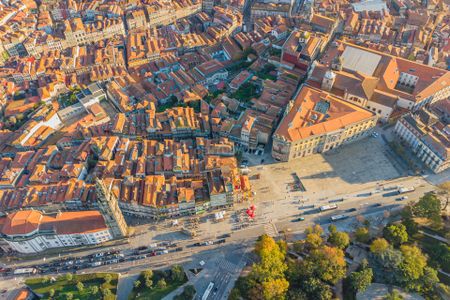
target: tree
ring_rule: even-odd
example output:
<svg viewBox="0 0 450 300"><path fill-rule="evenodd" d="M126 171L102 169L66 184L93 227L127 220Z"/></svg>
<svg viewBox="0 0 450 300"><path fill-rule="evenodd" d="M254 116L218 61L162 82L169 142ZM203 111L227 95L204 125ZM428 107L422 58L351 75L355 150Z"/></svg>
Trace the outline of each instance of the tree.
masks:
<svg viewBox="0 0 450 300"><path fill-rule="evenodd" d="M153 284L153 280L149 278L145 279L145 286L148 288L152 288Z"/></svg>
<svg viewBox="0 0 450 300"><path fill-rule="evenodd" d="M49 296L50 298L54 297L55 293L55 291L53 288L49 290Z"/></svg>
<svg viewBox="0 0 450 300"><path fill-rule="evenodd" d="M402 220L402 225L405 226L407 232L409 236L413 236L413 235L418 233L419 229L418 230L418 225L414 220L413 218L407 218Z"/></svg>
<svg viewBox="0 0 450 300"><path fill-rule="evenodd" d="M332 232L328 238L328 242L337 247L340 249L344 249L349 245L350 241L349 235L347 233L343 232L335 231L336 232Z"/></svg>
<svg viewBox="0 0 450 300"><path fill-rule="evenodd" d="M424 275L421 277L420 282L420 288L421 292L425 295L429 295L433 294L434 291L437 284L439 283L439 279L436 270L428 266L424 268Z"/></svg>
<svg viewBox="0 0 450 300"><path fill-rule="evenodd" d="M328 226L328 230L330 234L336 233L337 231L337 227L333 224L332 224Z"/></svg>
<svg viewBox="0 0 450 300"><path fill-rule="evenodd" d="M95 286L91 286L90 288L90 292L92 295L96 295L98 293L99 289L98 287L94 285Z"/></svg>
<svg viewBox="0 0 450 300"><path fill-rule="evenodd" d="M146 270L144 271L143 272L143 276L145 280L150 279L154 278L153 277L153 271L151 270Z"/></svg>
<svg viewBox="0 0 450 300"><path fill-rule="evenodd" d="M320 247L323 243L323 241L319 234L315 233L308 233L305 240L305 245L307 249L316 249Z"/></svg>
<svg viewBox="0 0 450 300"><path fill-rule="evenodd" d="M323 230L321 226L317 224L313 226L309 226L309 227L305 229L305 234L307 234L314 233L319 235L320 237L323 233Z"/></svg>
<svg viewBox="0 0 450 300"><path fill-rule="evenodd" d="M432 221L436 225L440 225L442 221L440 216L441 210L440 201L434 193L428 193L423 196L420 199L413 207L413 212L415 216L427 218Z"/></svg>
<svg viewBox="0 0 450 300"><path fill-rule="evenodd" d="M136 281L135 280L133 284L135 288L139 288L141 284L141 281L137 280Z"/></svg>
<svg viewBox="0 0 450 300"><path fill-rule="evenodd" d="M375 240L374 240L370 246L370 251L375 254L379 254L383 252L389 248L389 243L383 238L379 238Z"/></svg>
<svg viewBox="0 0 450 300"><path fill-rule="evenodd" d="M106 284L110 284L110 283L112 279L112 278L111 274L106 274L104 278L104 283Z"/></svg>
<svg viewBox="0 0 450 300"><path fill-rule="evenodd" d="M398 246L408 241L408 234L406 230L406 227L402 224L390 224L392 225L386 226L383 230L383 237L395 246Z"/></svg>
<svg viewBox="0 0 450 300"><path fill-rule="evenodd" d="M76 285L78 291L81 292L84 290L84 285L80 280Z"/></svg>
<svg viewBox="0 0 450 300"><path fill-rule="evenodd" d="M73 298L73 294L71 293L66 293L66 300L72 300Z"/></svg>
<svg viewBox="0 0 450 300"><path fill-rule="evenodd" d="M287 268L287 266L284 261L285 259L285 254L281 250L279 245L272 238L267 235L262 235L257 242L255 247L255 251L261 260L253 266L251 275L255 278L257 282L262 282L266 280L275 279L284 277L284 273Z"/></svg>
<svg viewBox="0 0 450 300"><path fill-rule="evenodd" d="M361 243L367 243L370 239L370 235L368 229L365 227L358 227L355 232L355 236L356 240L357 241Z"/></svg>
<svg viewBox="0 0 450 300"><path fill-rule="evenodd" d="M391 247L389 247L383 251L375 253L369 256L370 261L374 276L376 282L382 282L390 284L399 284L403 281L403 276L399 268L400 264L402 263L403 259L402 253L398 250Z"/></svg>
<svg viewBox="0 0 450 300"><path fill-rule="evenodd" d="M103 299L110 299L112 296L113 295L110 289L106 288L105 287L102 291L103 297Z"/></svg>
<svg viewBox="0 0 450 300"><path fill-rule="evenodd" d="M307 266L309 263L309 266L313 272L313 275L317 277L326 282L330 282L331 284L335 284L339 280L345 276L346 268L346 263L344 258L344 254L342 250L334 247L324 246L324 247L311 251L310 256L305 259Z"/></svg>
<svg viewBox="0 0 450 300"><path fill-rule="evenodd" d="M405 281L409 283L420 278L424 273L424 269L427 264L427 260L425 256L417 246L401 245L400 250L403 256L403 260L399 267L405 279Z"/></svg>
<svg viewBox="0 0 450 300"><path fill-rule="evenodd" d="M174 300L193 300L196 293L195 287L192 285L187 285L183 290L183 291L181 294L174 297ZM237 300L241 298L240 294L238 289L234 288L233 288L229 296L229 299L233 300L233 299Z"/></svg>
<svg viewBox="0 0 450 300"><path fill-rule="evenodd" d="M370 286L371 283L373 278L373 272L371 268L366 267L359 271L356 271L350 274L349 279L350 285L352 289L355 293L358 292L362 292L366 290L368 286Z"/></svg>
<svg viewBox="0 0 450 300"><path fill-rule="evenodd" d="M401 296L397 290L393 290L395 291L391 291L393 292L388 294L383 298L386 300L400 300L404 299L403 296Z"/></svg>
<svg viewBox="0 0 450 300"><path fill-rule="evenodd" d="M289 286L289 282L284 278L276 278L278 279L273 279L266 281L265 280L262 284L263 297L268 300L275 299L284 299L287 292Z"/></svg>
<svg viewBox="0 0 450 300"><path fill-rule="evenodd" d="M182 294L176 297L175 296L175 300L189 300L194 299L194 297L196 293L195 287L192 285L187 285L183 290ZM230 296L231 298L231 293Z"/></svg>
<svg viewBox="0 0 450 300"><path fill-rule="evenodd" d="M161 278L157 283L157 288L159 289L163 289L167 287L167 284L164 278Z"/></svg>
<svg viewBox="0 0 450 300"><path fill-rule="evenodd" d="M65 276L66 281L71 282L73 279L73 275L71 273L67 273Z"/></svg>
<svg viewBox="0 0 450 300"><path fill-rule="evenodd" d="M303 282L303 286L302 290L306 293L307 299L327 300L332 299L332 297L333 293L332 295L331 287L318 279L313 277L309 278Z"/></svg>
<svg viewBox="0 0 450 300"><path fill-rule="evenodd" d="M171 278L172 280L177 282L181 282L184 280L185 276L183 268L179 265L174 265L171 270Z"/></svg>

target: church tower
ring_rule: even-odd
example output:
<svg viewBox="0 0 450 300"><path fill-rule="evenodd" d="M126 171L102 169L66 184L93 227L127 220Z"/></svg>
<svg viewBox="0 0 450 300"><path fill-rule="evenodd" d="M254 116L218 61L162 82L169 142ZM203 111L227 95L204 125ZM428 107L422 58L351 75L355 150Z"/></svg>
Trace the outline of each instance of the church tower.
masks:
<svg viewBox="0 0 450 300"><path fill-rule="evenodd" d="M336 75L332 70L327 70L327 71L324 76L321 85L321 89L325 90L326 91L331 91L335 81Z"/></svg>
<svg viewBox="0 0 450 300"><path fill-rule="evenodd" d="M104 218L105 222L109 229L112 235L116 239L123 238L128 236L128 226L118 205L118 201L116 196L111 192L111 188L106 186L104 181L97 179L96 182L96 187L97 201L98 207Z"/></svg>

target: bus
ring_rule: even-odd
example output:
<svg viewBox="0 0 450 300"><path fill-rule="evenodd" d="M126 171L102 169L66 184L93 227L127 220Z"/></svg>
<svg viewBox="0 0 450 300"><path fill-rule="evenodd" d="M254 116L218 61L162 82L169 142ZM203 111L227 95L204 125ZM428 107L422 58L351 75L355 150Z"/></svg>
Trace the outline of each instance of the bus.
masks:
<svg viewBox="0 0 450 300"><path fill-rule="evenodd" d="M38 273L36 268L20 268L15 270L14 270L13 274L16 275L30 275Z"/></svg>
<svg viewBox="0 0 450 300"><path fill-rule="evenodd" d="M413 187L402 187L398 189L398 194L402 194L415 191L415 188Z"/></svg>
<svg viewBox="0 0 450 300"><path fill-rule="evenodd" d="M331 204L329 205L322 206L318 209L322 212L323 211L333 210L338 208L339 207L335 204Z"/></svg>
<svg viewBox="0 0 450 300"><path fill-rule="evenodd" d="M202 300L206 300L209 296L214 286L214 283L212 282L210 282L202 297Z"/></svg>
<svg viewBox="0 0 450 300"><path fill-rule="evenodd" d="M333 221L343 220L349 217L346 215L340 214L342 215L337 215L333 216L330 218L332 222Z"/></svg>

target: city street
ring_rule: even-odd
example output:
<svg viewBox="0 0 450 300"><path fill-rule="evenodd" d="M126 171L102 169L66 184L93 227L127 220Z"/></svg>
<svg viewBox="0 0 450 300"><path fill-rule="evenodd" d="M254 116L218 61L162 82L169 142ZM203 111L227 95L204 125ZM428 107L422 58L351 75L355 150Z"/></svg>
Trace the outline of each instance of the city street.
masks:
<svg viewBox="0 0 450 300"><path fill-rule="evenodd" d="M120 286L129 291L136 275L143 270L149 269L167 268L174 264L182 264L188 273L189 283L195 286L200 299L210 282L214 282L214 288L207 299L226 299L242 268L249 262L247 253L251 252L255 239L264 233L277 238L282 231L291 240L302 238L304 229L312 224L321 224L325 229L330 222L330 216L343 214L348 218L334 223L342 230L353 231L358 224L356 216L360 216L382 223L386 216L405 205L409 201L416 200L427 191L431 191L435 188L421 177L400 177L401 170L397 170L386 155L383 142L375 139L367 139L362 142L343 147L340 152L306 157L287 163L273 162L267 153L262 155L247 154L243 157L249 160L250 178L255 192L253 203L256 207L256 216L254 220L247 218L244 211L251 203L242 203L235 206L233 211L227 211L224 222L215 222L213 213L201 216L197 230L199 234L194 240L182 233L180 226L190 218L179 218L179 226L174 226L170 220L144 224L145 220L135 222L142 224L135 227L135 236L129 238L130 244L120 245L70 253L55 257L46 257L45 264L66 257L72 258L92 255L99 252L114 251L122 253L125 257L120 261L95 267L89 267L74 271L81 273L114 271L121 273ZM176 243L177 250L162 247L158 255L151 254L137 255L133 249L147 248L151 244L163 242ZM0 289L7 289L11 292L11 287L18 287L23 278L17 277L10 277L0 282ZM400 187L415 187L415 191L408 193L408 200L399 201L399 195L391 193ZM45 259L14 261L12 267L42 265ZM320 213L319 207L336 203L337 209ZM222 234L231 234L223 245L216 243ZM207 241L215 242L213 245L193 246L194 243L203 243ZM202 271L195 275L187 270L201 267ZM119 299L126 299L126 293L118 292ZM295 188L296 179L300 182L302 189ZM172 293L168 299L181 292L181 288ZM58 274L72 270L58 270ZM265 164L260 165L260 159L265 159ZM304 221L297 221L301 215ZM169 249L166 254L162 249Z"/></svg>

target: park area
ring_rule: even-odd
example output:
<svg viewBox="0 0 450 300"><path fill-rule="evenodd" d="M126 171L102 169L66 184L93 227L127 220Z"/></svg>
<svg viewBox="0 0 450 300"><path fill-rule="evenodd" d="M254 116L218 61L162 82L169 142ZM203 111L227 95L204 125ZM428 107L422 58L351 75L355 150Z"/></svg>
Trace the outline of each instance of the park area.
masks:
<svg viewBox="0 0 450 300"><path fill-rule="evenodd" d="M141 273L138 279L134 283L134 288L128 300L138 299L155 300L161 299L188 281L184 271L184 269L180 266L175 265L169 270L147 270Z"/></svg>
<svg viewBox="0 0 450 300"><path fill-rule="evenodd" d="M118 278L118 274L110 273L98 273L75 275L69 273L55 278L49 276L38 278L29 279L24 283L35 293L42 298L47 299L61 300L72 299L105 299L112 300L116 298Z"/></svg>

